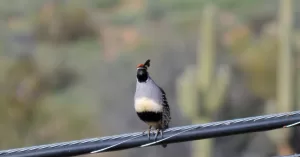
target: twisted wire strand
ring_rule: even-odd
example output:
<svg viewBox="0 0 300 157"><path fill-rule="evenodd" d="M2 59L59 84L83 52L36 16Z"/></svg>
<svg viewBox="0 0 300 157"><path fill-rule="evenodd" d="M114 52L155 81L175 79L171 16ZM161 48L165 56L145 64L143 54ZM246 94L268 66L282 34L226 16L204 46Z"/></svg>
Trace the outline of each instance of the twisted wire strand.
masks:
<svg viewBox="0 0 300 157"><path fill-rule="evenodd" d="M281 156L273 156L276 157L300 157L300 154L292 154L294 155Z"/></svg>
<svg viewBox="0 0 300 157"><path fill-rule="evenodd" d="M84 148L87 149L85 152L73 152L73 154L85 154L93 152L100 149L104 151L114 150L118 150L117 148L118 146L128 144L134 140L139 140L138 137L144 137L141 132L134 132L136 133L131 133L105 137L99 138L95 138L87 139L65 142L50 144L21 148L0 151L0 156L9 156L11 155L16 156L17 153L20 156L26 156L25 153L32 153L31 155L32 157L35 152L39 152L41 154L38 156L47 156L47 152L49 155L50 153L55 154L55 149L59 150L60 153L68 151L70 152L72 147L78 146L85 147L89 144L94 144L89 148ZM170 128L164 131L164 135L166 134L170 136L154 142L149 143L142 143L145 145L140 145L140 147L150 146L151 145L155 145L163 141L166 143L170 140L167 139L178 137L182 133L187 134L198 129L205 129L217 127L229 126L234 125L236 126L249 123L256 123L266 121L270 121L278 119L282 120L289 117L297 117L290 120L280 127L287 125L293 124L300 121L300 111L290 112L284 113L274 114L244 118L209 123L184 126ZM106 146L102 145L102 147L96 146L109 141L114 141L109 147L106 143ZM270 130L275 128L269 128L269 126L265 125L266 129L264 130ZM135 146L126 146L121 149L131 148ZM210 138L215 136L213 134L207 137ZM117 144L113 143L117 141ZM40 152L44 150L46 152Z"/></svg>
<svg viewBox="0 0 300 157"><path fill-rule="evenodd" d="M195 125L188 126L183 128L184 127L180 127L180 131L182 132L176 133L170 136L157 141L152 142L147 144L142 145L139 147L147 147L161 142L181 134L185 132L190 131L195 129L204 128L212 126L227 125L239 123L253 121L270 119L271 118L279 118L285 116L291 116L300 113L299 111L294 111L296 112L283 113L268 115L254 117L244 118L237 119L224 121L216 122L209 123L200 125L199 124ZM299 124L300 122L296 122L284 127L291 127ZM94 151L91 153L96 153L101 152L107 149L108 149L108 147L100 150ZM172 131L179 131L177 130L169 130ZM113 146L118 146L116 145L115 145ZM111 149L111 146L110 147Z"/></svg>

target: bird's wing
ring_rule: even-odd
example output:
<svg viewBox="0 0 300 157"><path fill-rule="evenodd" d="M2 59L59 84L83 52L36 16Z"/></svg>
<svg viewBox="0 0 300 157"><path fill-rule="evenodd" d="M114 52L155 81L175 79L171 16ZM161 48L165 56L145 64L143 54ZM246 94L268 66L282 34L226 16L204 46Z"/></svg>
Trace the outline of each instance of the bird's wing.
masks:
<svg viewBox="0 0 300 157"><path fill-rule="evenodd" d="M168 102L165 91L160 87L159 86L161 93L162 91L162 97L163 113L163 128L168 128L168 124L171 119L170 112L170 110Z"/></svg>

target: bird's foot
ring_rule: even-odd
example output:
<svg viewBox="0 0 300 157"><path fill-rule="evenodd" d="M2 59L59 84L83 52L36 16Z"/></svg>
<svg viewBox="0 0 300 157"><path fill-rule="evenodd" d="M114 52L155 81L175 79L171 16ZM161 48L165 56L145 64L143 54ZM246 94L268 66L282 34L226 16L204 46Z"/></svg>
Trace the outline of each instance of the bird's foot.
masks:
<svg viewBox="0 0 300 157"><path fill-rule="evenodd" d="M163 130L161 129L157 129L156 132L154 140L155 142L159 133L161 134L161 138L163 138Z"/></svg>
<svg viewBox="0 0 300 157"><path fill-rule="evenodd" d="M150 139L150 137L151 125L147 130L143 131L142 134L143 135L146 133L144 132L149 132L147 134L149 141Z"/></svg>

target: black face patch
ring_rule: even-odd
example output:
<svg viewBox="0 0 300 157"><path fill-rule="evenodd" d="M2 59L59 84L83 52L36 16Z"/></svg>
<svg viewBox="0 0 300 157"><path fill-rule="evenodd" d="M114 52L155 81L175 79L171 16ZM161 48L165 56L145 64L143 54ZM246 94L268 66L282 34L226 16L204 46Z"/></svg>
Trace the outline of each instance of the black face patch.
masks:
<svg viewBox="0 0 300 157"><path fill-rule="evenodd" d="M138 69L137 72L137 78L139 82L145 82L148 78L148 74L147 69L141 68L143 69Z"/></svg>
<svg viewBox="0 0 300 157"><path fill-rule="evenodd" d="M162 120L162 112L137 112L137 114L141 120L145 121L146 122L160 122L158 121Z"/></svg>

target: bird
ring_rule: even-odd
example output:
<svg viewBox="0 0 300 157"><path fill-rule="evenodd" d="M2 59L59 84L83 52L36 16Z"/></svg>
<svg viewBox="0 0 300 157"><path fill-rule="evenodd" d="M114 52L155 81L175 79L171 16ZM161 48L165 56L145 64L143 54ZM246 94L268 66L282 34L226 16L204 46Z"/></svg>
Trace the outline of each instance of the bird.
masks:
<svg viewBox="0 0 300 157"><path fill-rule="evenodd" d="M150 132L153 127L156 131L154 141L160 132L162 138L163 136L163 131L169 127L169 123L171 120L170 110L168 102L165 91L159 86L156 83L150 76L148 69L150 66L150 58L143 64L138 64L136 74L136 88L134 98L134 107L139 119L148 124L148 129L143 132L143 134L148 131L148 138L150 141ZM165 148L167 147L166 143L161 145Z"/></svg>

